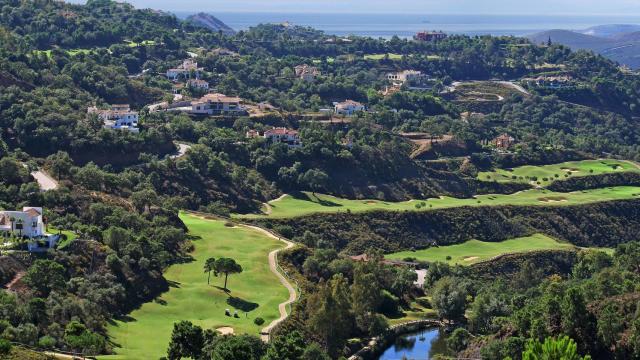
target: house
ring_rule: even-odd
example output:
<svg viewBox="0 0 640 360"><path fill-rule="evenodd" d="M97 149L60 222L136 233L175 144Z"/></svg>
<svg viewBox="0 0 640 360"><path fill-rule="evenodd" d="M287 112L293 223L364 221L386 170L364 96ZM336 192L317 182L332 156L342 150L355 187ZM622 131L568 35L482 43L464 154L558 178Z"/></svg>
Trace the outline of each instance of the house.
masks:
<svg viewBox="0 0 640 360"><path fill-rule="evenodd" d="M571 87L573 86L573 77L566 75L561 76L541 76L534 78L524 79L524 81L531 85L535 87L551 89L559 89Z"/></svg>
<svg viewBox="0 0 640 360"><path fill-rule="evenodd" d="M55 247L56 243L59 239L59 235L54 235L46 234L43 215L43 209L39 207L25 207L20 211L0 211L0 232L3 237L15 236L29 239L28 246L28 250L33 252L42 251Z"/></svg>
<svg viewBox="0 0 640 360"><path fill-rule="evenodd" d="M198 65L196 61L192 59L185 59L183 63L176 68L169 69L166 73L167 78L174 81L180 78L191 78L192 74L195 79L199 79L201 74L202 68L198 68Z"/></svg>
<svg viewBox="0 0 640 360"><path fill-rule="evenodd" d="M263 137L273 143L282 143L287 144L288 147L292 148L301 147L302 145L299 135L298 131L290 129L284 128L275 128L265 131Z"/></svg>
<svg viewBox="0 0 640 360"><path fill-rule="evenodd" d="M334 112L339 115L351 116L355 113L361 111L365 111L365 106L358 102L351 100L347 100L343 102L338 102L334 103Z"/></svg>
<svg viewBox="0 0 640 360"><path fill-rule="evenodd" d="M515 144L515 139L507 134L506 133L496 137L493 141L493 143L497 148L502 149L507 149L511 147L511 146Z"/></svg>
<svg viewBox="0 0 640 360"><path fill-rule="evenodd" d="M447 34L441 31L421 31L423 32L418 32L414 37L415 40L429 42L442 40L447 38Z"/></svg>
<svg viewBox="0 0 640 360"><path fill-rule="evenodd" d="M401 86L405 84L412 86L424 86L428 84L430 80L430 77L420 71L412 70L405 70L400 72L392 73L387 74L387 79L395 86Z"/></svg>
<svg viewBox="0 0 640 360"><path fill-rule="evenodd" d="M246 132L246 138L247 138L251 139L260 137L259 132L256 130L251 129Z"/></svg>
<svg viewBox="0 0 640 360"><path fill-rule="evenodd" d="M187 81L187 86L190 88L200 90L208 90L209 88L209 83L206 81L199 79L191 79Z"/></svg>
<svg viewBox="0 0 640 360"><path fill-rule="evenodd" d="M315 67L304 64L305 65L299 65L294 68L295 74L296 77L301 79L307 82L312 82L314 81L316 77L320 75L320 71Z"/></svg>
<svg viewBox="0 0 640 360"><path fill-rule="evenodd" d="M258 109L262 111L277 111L277 108L274 106L267 102L261 102L257 104Z"/></svg>
<svg viewBox="0 0 640 360"><path fill-rule="evenodd" d="M109 109L99 109L96 107L89 107L87 112L90 114L96 114L104 123L103 127L108 129L121 130L126 130L135 133L139 132L138 124L139 120L139 113L131 110L129 105L123 104L118 105L111 105Z"/></svg>
<svg viewBox="0 0 640 360"><path fill-rule="evenodd" d="M218 115L222 114L229 115L241 115L246 113L246 109L241 104L242 100L238 97L230 97L223 94L215 93L205 95L197 101L192 102L191 107L191 113L199 115Z"/></svg>

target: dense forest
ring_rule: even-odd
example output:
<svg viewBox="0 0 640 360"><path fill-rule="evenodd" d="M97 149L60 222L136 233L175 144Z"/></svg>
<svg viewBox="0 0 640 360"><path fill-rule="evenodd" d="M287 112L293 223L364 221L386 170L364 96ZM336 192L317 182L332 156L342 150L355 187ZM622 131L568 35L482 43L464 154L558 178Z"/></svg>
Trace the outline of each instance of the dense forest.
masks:
<svg viewBox="0 0 640 360"><path fill-rule="evenodd" d="M522 38L454 35L437 42L333 36L306 27L264 24L230 35L213 32L166 13L106 0L89 0L84 6L49 0L0 0L0 210L13 210L28 206L42 206L48 227L62 235L61 245L42 254L29 253L23 241L1 251L0 269L0 356L9 343L95 355L113 352L105 326L170 288L162 273L170 265L192 261L193 240L178 216L180 210L196 210L227 218L233 213L259 213L264 203L285 194L316 192L352 199L405 200L444 196L467 198L480 194L510 194L533 188L535 184L479 181L478 172L494 168L600 158L640 160L640 77L627 74L616 64L590 52L575 52L555 44L535 45ZM283 264L301 285L302 296L268 345L251 335L225 337L186 321L176 323L167 356L172 359L325 359L351 355L370 337L382 334L413 302L421 301L452 327L449 350L464 357L490 359L521 359L547 341L575 342L579 354L599 359L624 359L640 357L638 294L639 204L636 199L568 207L518 206L461 208L423 212L380 212L325 214L253 222L293 240L298 246L284 254ZM467 267L420 263L428 272L424 287L417 288L414 268L385 264L384 253L460 243L472 239L498 241L541 232L577 246L616 248L612 253L584 251L554 252L505 257L491 267L483 264ZM266 103L276 110L261 114L198 116L182 111L159 111L152 105L195 100L204 93L189 89L178 91L164 73L190 58L196 59L211 92L240 97L248 108ZM638 174L610 174L556 181L548 189L561 192L640 184ZM140 132L113 131L87 109L125 103L140 115ZM513 90L519 79L559 72L581 85L557 91ZM417 90L403 86L388 95L388 72L418 70L432 78L434 87ZM252 129L261 133L278 126L297 130L302 145L295 147L245 135ZM348 99L363 103L367 110L350 117L327 117L321 110ZM495 87L499 100L485 101L453 91L458 83ZM43 170L57 182L58 188L42 192L31 172ZM304 64L316 67L320 75L308 82L295 76L295 67ZM517 144L503 151L491 144L502 133L510 134ZM347 256L368 253L369 261L355 262ZM414 133L425 135L422 144L407 135ZM180 144L190 147L184 154L175 155Z"/></svg>

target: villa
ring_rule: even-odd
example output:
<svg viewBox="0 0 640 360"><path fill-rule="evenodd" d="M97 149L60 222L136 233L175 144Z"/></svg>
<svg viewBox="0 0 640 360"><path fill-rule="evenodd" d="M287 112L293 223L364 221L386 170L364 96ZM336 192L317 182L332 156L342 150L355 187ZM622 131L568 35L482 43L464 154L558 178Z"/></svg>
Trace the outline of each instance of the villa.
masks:
<svg viewBox="0 0 640 360"><path fill-rule="evenodd" d="M169 69L166 73L167 78L174 81L180 78L191 78L192 73L195 79L199 79L203 68L198 68L198 63L192 59L185 59L183 63L176 68Z"/></svg>
<svg viewBox="0 0 640 360"><path fill-rule="evenodd" d="M302 147L302 145L298 131L290 129L284 128L276 128L265 131L263 137L273 143L282 143L286 144L290 148Z"/></svg>
<svg viewBox="0 0 640 360"><path fill-rule="evenodd" d="M442 40L447 38L447 34L441 31L421 31L423 32L418 32L414 37L415 40L429 42Z"/></svg>
<svg viewBox="0 0 640 360"><path fill-rule="evenodd" d="M296 77L301 79L307 82L312 82L314 81L316 77L320 75L320 71L315 67L304 64L305 65L299 65L294 68L295 74Z"/></svg>
<svg viewBox="0 0 640 360"><path fill-rule="evenodd" d="M343 102L338 102L334 103L334 112L339 115L351 116L357 112L364 111L366 109L364 105L358 102L351 100L347 100Z"/></svg>
<svg viewBox="0 0 640 360"><path fill-rule="evenodd" d="M387 74L387 79L395 86L401 86L405 84L412 86L423 86L429 84L430 78L427 74L423 74L421 71L411 70L405 70L400 72L392 73Z"/></svg>
<svg viewBox="0 0 640 360"><path fill-rule="evenodd" d="M206 81L199 79L192 79L188 80L187 85L190 88L200 90L208 90L209 88L209 83Z"/></svg>
<svg viewBox="0 0 640 360"><path fill-rule="evenodd" d="M515 144L515 139L507 134L506 133L496 137L493 141L493 143L497 148L506 150Z"/></svg>
<svg viewBox="0 0 640 360"><path fill-rule="evenodd" d="M5 238L12 236L29 239L28 246L28 251L33 252L46 251L47 249L54 248L59 238L59 235L54 235L46 234L43 216L43 209L38 207L25 207L20 211L0 211L0 233Z"/></svg>
<svg viewBox="0 0 640 360"><path fill-rule="evenodd" d="M95 114L103 121L105 129L126 130L135 133L139 132L138 124L139 120L139 113L131 110L129 105L123 104L125 105L111 105L109 109L98 109L96 106L88 108L88 114Z"/></svg>
<svg viewBox="0 0 640 360"><path fill-rule="evenodd" d="M208 94L196 101L192 102L190 113L198 115L218 115L222 114L231 115L239 115L246 114L246 109L241 104L242 100L238 97L232 97L217 93L212 94Z"/></svg>
<svg viewBox="0 0 640 360"><path fill-rule="evenodd" d="M536 78L531 78L523 79L524 82L531 86L540 88L555 89L559 89L566 88L574 86L572 77L567 75L561 76L540 76Z"/></svg>

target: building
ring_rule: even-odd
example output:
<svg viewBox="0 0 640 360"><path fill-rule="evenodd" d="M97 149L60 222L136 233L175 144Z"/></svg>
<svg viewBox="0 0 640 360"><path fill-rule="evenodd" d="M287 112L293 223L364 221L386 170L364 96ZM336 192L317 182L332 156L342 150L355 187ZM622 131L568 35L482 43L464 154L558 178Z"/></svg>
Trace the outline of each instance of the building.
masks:
<svg viewBox="0 0 640 360"><path fill-rule="evenodd" d="M139 120L139 113L131 110L129 105L122 104L120 105L111 105L109 109L99 109L96 107L92 107L88 108L88 114L96 114L104 123L104 128L118 130L126 130L135 133L139 132L138 124Z"/></svg>
<svg viewBox="0 0 640 360"><path fill-rule="evenodd" d="M285 143L288 147L293 148L302 146L301 140L298 131L290 129L284 128L276 128L265 131L263 137L273 143Z"/></svg>
<svg viewBox="0 0 640 360"><path fill-rule="evenodd" d="M223 94L215 93L213 94L208 94L196 101L192 102L191 107L191 113L201 115L239 115L246 114L246 109L241 104L241 99L238 97L230 97Z"/></svg>
<svg viewBox="0 0 640 360"><path fill-rule="evenodd" d="M312 82L314 81L316 77L320 75L320 71L315 67L304 64L305 65L299 65L294 68L295 74L296 77L301 79L307 82Z"/></svg>
<svg viewBox="0 0 640 360"><path fill-rule="evenodd" d="M20 211L0 211L0 232L4 238L11 236L29 239L28 246L29 251L45 251L55 246L59 236L46 234L43 215L43 209L38 207L25 207Z"/></svg>
<svg viewBox="0 0 640 360"><path fill-rule="evenodd" d="M259 132L256 130L251 129L246 132L246 138L247 138L251 139L260 137Z"/></svg>
<svg viewBox="0 0 640 360"><path fill-rule="evenodd" d="M199 79L203 69L198 67L198 65L196 61L192 59L185 59L183 63L176 68L169 69L166 73L167 78L174 81L180 78L185 78L189 79L192 78Z"/></svg>
<svg viewBox="0 0 640 360"><path fill-rule="evenodd" d="M528 85L541 88L554 89L560 89L564 88L573 87L573 81L572 77L567 75L561 76L540 76L536 78L529 78L524 80Z"/></svg>
<svg viewBox="0 0 640 360"><path fill-rule="evenodd" d="M420 71L412 70L405 70L400 72L392 73L387 74L387 79L395 86L401 86L405 84L412 86L423 86L428 84L430 80L430 77Z"/></svg>
<svg viewBox="0 0 640 360"><path fill-rule="evenodd" d="M209 89L209 83L206 81L199 79L191 79L187 81L187 86L190 88L200 90L205 90L205 91Z"/></svg>
<svg viewBox="0 0 640 360"><path fill-rule="evenodd" d="M429 42L442 40L447 38L447 34L441 31L421 31L423 32L418 32L414 37L415 40Z"/></svg>
<svg viewBox="0 0 640 360"><path fill-rule="evenodd" d="M347 100L343 102L338 102L334 103L334 113L340 115L351 116L357 112L364 111L366 109L364 105L358 102L351 100Z"/></svg>
<svg viewBox="0 0 640 360"><path fill-rule="evenodd" d="M493 143L497 148L502 149L507 149L511 147L511 146L515 144L515 139L507 134L506 133L496 137L493 141Z"/></svg>

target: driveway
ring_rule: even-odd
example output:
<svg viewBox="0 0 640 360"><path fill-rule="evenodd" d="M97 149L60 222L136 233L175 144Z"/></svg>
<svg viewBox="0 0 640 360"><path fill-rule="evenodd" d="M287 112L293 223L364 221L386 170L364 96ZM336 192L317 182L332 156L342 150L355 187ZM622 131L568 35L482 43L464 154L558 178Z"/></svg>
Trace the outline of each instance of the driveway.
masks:
<svg viewBox="0 0 640 360"><path fill-rule="evenodd" d="M54 190L58 188L58 182L50 176L41 170L39 170L31 173L31 175L35 178L38 183L41 190L44 191Z"/></svg>

